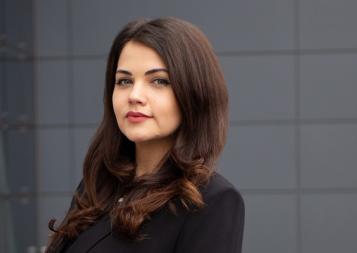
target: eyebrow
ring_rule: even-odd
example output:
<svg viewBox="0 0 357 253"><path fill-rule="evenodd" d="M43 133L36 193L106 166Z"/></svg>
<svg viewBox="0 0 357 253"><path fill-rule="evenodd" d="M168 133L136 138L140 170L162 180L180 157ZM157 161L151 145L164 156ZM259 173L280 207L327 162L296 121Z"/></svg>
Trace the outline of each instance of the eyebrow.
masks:
<svg viewBox="0 0 357 253"><path fill-rule="evenodd" d="M162 71L168 73L168 70L164 68L156 68L149 70L144 73L144 75L148 75L158 72ZM132 73L129 71L121 69L117 69L116 72L117 73L122 73L127 75L132 76Z"/></svg>

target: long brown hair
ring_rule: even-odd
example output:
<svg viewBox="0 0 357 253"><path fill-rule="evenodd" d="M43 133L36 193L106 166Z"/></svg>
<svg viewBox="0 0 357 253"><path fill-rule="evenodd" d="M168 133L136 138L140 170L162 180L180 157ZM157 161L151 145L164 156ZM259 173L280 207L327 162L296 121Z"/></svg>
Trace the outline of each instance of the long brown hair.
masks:
<svg viewBox="0 0 357 253"><path fill-rule="evenodd" d="M213 48L203 33L195 26L186 21L170 17L151 20L141 19L128 23L114 39L107 62L104 96L104 113L103 118L91 142L83 164L83 173L82 190L74 193L73 205L58 228L54 228L54 220L49 221L49 227L53 232L48 249L54 248L64 239L74 239L85 229L103 215L109 213L115 231L133 239L142 240L143 236L138 233L140 226L151 214L167 204L172 212L175 213L176 203L180 203L188 210L192 207L202 208L204 204L199 188L207 183L215 170L215 164L225 144L228 124L228 96L224 78ZM140 42L156 51L161 57L168 69L170 82L182 114L182 122L175 134L175 143L160 162L156 173L135 178L135 144L126 138L117 125L112 103L112 96L115 83L115 73L119 56L124 46L128 41ZM117 205L118 189L126 194L123 202ZM180 201L174 203L173 198Z"/></svg>

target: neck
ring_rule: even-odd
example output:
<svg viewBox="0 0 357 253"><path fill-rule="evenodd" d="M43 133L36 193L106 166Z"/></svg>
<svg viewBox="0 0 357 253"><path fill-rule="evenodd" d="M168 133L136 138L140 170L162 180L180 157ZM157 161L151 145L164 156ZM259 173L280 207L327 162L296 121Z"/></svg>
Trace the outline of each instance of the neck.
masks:
<svg viewBox="0 0 357 253"><path fill-rule="evenodd" d="M164 140L155 140L147 142L141 142L135 144L136 159L137 168L136 166L136 178L144 174L150 174L155 172L157 168L156 168L160 161L172 146L172 139L166 139Z"/></svg>

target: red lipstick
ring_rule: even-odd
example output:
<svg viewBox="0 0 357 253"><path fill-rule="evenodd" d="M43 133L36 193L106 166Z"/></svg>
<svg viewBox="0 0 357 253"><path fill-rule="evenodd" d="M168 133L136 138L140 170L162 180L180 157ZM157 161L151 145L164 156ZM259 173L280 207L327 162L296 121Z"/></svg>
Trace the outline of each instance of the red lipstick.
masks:
<svg viewBox="0 0 357 253"><path fill-rule="evenodd" d="M143 113L139 112L137 112L129 111L126 115L126 116L130 122L135 123L139 123L145 121L147 119L151 118L151 117Z"/></svg>

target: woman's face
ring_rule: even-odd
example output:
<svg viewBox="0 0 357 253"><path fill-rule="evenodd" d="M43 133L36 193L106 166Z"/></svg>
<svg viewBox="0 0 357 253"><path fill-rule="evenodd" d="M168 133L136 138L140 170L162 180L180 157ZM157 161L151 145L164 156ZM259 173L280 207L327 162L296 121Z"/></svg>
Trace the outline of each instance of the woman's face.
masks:
<svg viewBox="0 0 357 253"><path fill-rule="evenodd" d="M122 50L118 61L115 81L115 85L112 97L113 107L118 125L121 131L127 138L135 143L160 140L168 140L172 138L172 135L179 126L181 122L181 114L171 86L167 69L159 55L152 49L139 42L129 41ZM139 117L136 113L141 113L145 115L144 117Z"/></svg>

